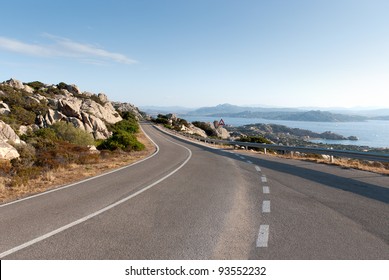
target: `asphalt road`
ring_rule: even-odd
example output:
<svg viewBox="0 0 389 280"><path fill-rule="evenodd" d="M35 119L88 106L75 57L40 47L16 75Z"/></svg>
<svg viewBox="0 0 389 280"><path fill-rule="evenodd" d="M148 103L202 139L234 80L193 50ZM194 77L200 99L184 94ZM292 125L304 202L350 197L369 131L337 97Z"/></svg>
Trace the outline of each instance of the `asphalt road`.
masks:
<svg viewBox="0 0 389 280"><path fill-rule="evenodd" d="M147 124L143 124L143 129L155 142L158 148L155 154L146 160L112 173L13 203L0 205L0 259L389 259L389 177L366 172L294 160L288 160L250 153L218 150L181 140L166 134Z"/></svg>

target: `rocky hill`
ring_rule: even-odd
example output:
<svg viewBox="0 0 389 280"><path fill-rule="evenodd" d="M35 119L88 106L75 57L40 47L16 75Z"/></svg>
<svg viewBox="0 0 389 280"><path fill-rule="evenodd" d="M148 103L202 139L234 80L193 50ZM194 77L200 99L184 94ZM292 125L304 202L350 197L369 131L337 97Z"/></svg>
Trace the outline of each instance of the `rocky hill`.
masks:
<svg viewBox="0 0 389 280"><path fill-rule="evenodd" d="M0 158L12 158L18 156L8 142L18 143L20 140L19 136L47 127L61 121L73 124L73 126L81 129L91 134L96 139L107 139L112 134L107 127L123 120L118 111L124 112L129 111L139 118L141 117L139 110L133 105L128 103L110 102L104 93L95 94L88 92L81 92L77 86L60 83L56 85L49 85L38 81L26 83L13 79L0 83L0 146L3 150L0 153Z"/></svg>
<svg viewBox="0 0 389 280"><path fill-rule="evenodd" d="M228 104L222 104L214 107L204 107L187 113L187 115L196 116L226 117L245 118L258 118L272 120L288 120L299 121L322 122L344 122L365 121L369 118L365 116L335 113L327 111L315 110L306 110L290 108L274 108L252 107L245 107Z"/></svg>

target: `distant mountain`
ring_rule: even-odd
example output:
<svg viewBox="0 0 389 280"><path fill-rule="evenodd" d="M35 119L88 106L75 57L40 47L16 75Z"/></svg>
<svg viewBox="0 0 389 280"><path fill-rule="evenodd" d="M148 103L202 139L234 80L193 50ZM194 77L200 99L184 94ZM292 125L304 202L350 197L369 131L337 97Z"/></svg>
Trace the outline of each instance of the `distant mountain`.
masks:
<svg viewBox="0 0 389 280"><path fill-rule="evenodd" d="M388 120L389 122L389 116L378 116L376 117L372 117L369 119L376 120Z"/></svg>
<svg viewBox="0 0 389 280"><path fill-rule="evenodd" d="M170 113L179 114L186 114L189 112L194 110L194 108L190 108L178 106L165 106L167 107L161 106L139 106L140 110L145 112L150 115L166 114Z"/></svg>
<svg viewBox="0 0 389 280"><path fill-rule="evenodd" d="M306 110L290 108L273 108L251 107L245 107L228 104L221 104L214 107L204 107L187 113L187 115L198 116L226 117L249 118L259 118L273 120L285 120L302 121L325 122L343 122L362 121L366 121L368 118L364 116L357 115L333 113L328 111L312 110Z"/></svg>
<svg viewBox="0 0 389 280"><path fill-rule="evenodd" d="M296 112L300 111L299 109L289 108L270 108L241 106L233 105L226 103L227 104L222 104L212 107L203 107L193 111L188 112L187 115L196 116L226 116L229 114L237 114L245 112L271 112L275 111L286 112Z"/></svg>

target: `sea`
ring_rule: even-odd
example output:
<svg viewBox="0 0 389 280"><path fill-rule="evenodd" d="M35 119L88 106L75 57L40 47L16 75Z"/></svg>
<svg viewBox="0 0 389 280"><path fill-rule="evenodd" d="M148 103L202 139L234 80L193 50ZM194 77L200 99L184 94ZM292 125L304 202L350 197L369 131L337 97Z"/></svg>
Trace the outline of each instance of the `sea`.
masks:
<svg viewBox="0 0 389 280"><path fill-rule="evenodd" d="M367 146L375 148L389 148L389 121L379 120L371 120L360 122L314 122L298 121L276 120L271 120L256 118L238 118L222 117L223 120L227 126L239 126L258 123L284 125L293 128L297 128L310 130L314 132L321 133L329 131L342 135L346 137L355 136L360 139L356 141L346 140L332 140L322 139L310 140L313 142L329 144L358 145L356 146ZM187 115L178 117L185 119L190 122L197 121L212 122L216 120L220 121L220 118L201 116L190 116Z"/></svg>

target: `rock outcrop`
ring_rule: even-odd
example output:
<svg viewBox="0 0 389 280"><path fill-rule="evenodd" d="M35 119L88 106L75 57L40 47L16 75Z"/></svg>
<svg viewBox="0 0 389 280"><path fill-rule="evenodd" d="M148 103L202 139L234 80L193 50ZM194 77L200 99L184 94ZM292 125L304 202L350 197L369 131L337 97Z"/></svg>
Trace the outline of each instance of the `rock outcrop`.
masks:
<svg viewBox="0 0 389 280"><path fill-rule="evenodd" d="M11 78L11 79L4 82L3 84L5 84L16 89L24 90L25 91L29 93L31 93L35 90L34 89L27 85L24 85L21 81Z"/></svg>
<svg viewBox="0 0 389 280"><path fill-rule="evenodd" d="M218 137L222 139L228 139L230 138L230 134L223 126L219 125L217 121L210 123L211 128L216 132L217 136Z"/></svg>
<svg viewBox="0 0 389 280"><path fill-rule="evenodd" d="M112 102L113 107L118 111L125 112L130 112L134 114L139 120L140 118L141 120L142 116L140 112L140 111L135 105L128 103Z"/></svg>
<svg viewBox="0 0 389 280"><path fill-rule="evenodd" d="M11 87L22 94L26 104L30 104L30 106L42 108L46 107L46 109L36 112L36 116L35 123L24 124L18 129L21 134L26 133L29 129L34 130L46 127L60 121L64 121L72 123L76 127L78 127L92 134L97 139L104 139L110 136L110 132L107 128L107 124L114 124L122 119L117 110L124 112L129 111L133 113L138 119L142 117L138 109L133 105L129 103L123 103L117 102L111 103L106 95L102 93L96 94L81 91L76 85L69 85L62 83L55 85L48 85L38 82L29 83L31 86L14 79L3 82L1 85ZM0 100L0 115L6 115L10 114L12 110L4 100L7 99L2 97L3 101ZM8 89L5 87L0 89L1 91L0 95L6 96Z"/></svg>
<svg viewBox="0 0 389 280"><path fill-rule="evenodd" d="M18 158L19 154L15 148L7 142L12 142L16 144L20 144L23 143L20 139L19 137L10 126L2 121L0 121L0 159L10 160L14 158Z"/></svg>
<svg viewBox="0 0 389 280"><path fill-rule="evenodd" d="M6 160L10 160L16 158L17 158L20 156L17 150L12 146L6 142L0 140L0 159Z"/></svg>
<svg viewBox="0 0 389 280"><path fill-rule="evenodd" d="M0 141L8 142L11 141L16 144L21 144L22 142L19 137L11 127L7 124L2 121L0 121Z"/></svg>

